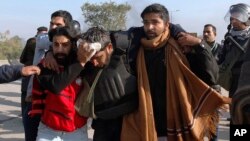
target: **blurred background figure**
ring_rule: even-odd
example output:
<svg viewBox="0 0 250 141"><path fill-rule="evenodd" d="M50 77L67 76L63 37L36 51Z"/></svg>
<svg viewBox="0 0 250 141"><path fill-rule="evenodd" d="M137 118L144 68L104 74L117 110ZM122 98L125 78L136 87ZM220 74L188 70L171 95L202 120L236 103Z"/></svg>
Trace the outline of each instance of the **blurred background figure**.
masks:
<svg viewBox="0 0 250 141"><path fill-rule="evenodd" d="M218 55L222 47L219 43L216 42L216 35L217 37L216 27L214 25L210 24L206 24L205 26L204 24L203 35L203 39L209 46L210 47L211 47L212 54L213 54L217 62L218 62Z"/></svg>
<svg viewBox="0 0 250 141"><path fill-rule="evenodd" d="M249 20L250 14L250 6L246 4L240 3L238 4L232 5L229 9L229 10L225 17L225 20L230 23L228 27L228 31L225 36L225 39L223 47L221 51L218 56L219 58L218 63L220 66L220 77L219 82L225 89L229 90L229 96L232 97L238 85L238 81L242 64L244 60L245 54L247 49L247 45L250 39L250 18ZM227 78L229 79L224 79Z"/></svg>
<svg viewBox="0 0 250 141"><path fill-rule="evenodd" d="M36 37L41 33L47 32L48 31L47 27L42 26L37 28L37 32L35 36L28 39L24 48L20 57L20 64L21 62L24 66L28 66L33 64L33 60L35 52L36 42ZM27 94L27 89L30 77L30 76L28 77L24 77L22 78L21 93L21 106L22 118L23 116L23 112L26 106L25 98Z"/></svg>
<svg viewBox="0 0 250 141"><path fill-rule="evenodd" d="M239 79L241 73L242 65L245 61L245 59L247 56L246 51L247 51L249 47L248 45L250 41L250 6L246 4L242 3L240 3L230 6L229 10L225 17L225 21L229 22L228 28L227 26L228 31L225 35L225 38L223 47L221 51L218 56L219 58L218 63L220 66L220 74L219 81L218 83L227 90L229 91L229 97L233 97L235 93L237 88L242 86L238 85ZM231 117L236 116L231 112L233 111L230 111ZM232 105L234 105L234 102L232 102Z"/></svg>

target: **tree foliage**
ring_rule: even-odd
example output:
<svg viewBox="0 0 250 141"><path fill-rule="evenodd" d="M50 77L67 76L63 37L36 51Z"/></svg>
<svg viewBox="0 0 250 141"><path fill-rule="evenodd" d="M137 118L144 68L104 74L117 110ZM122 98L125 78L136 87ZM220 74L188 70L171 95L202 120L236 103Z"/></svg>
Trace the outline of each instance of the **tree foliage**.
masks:
<svg viewBox="0 0 250 141"><path fill-rule="evenodd" d="M126 29L126 22L127 18L126 16L127 12L131 9L131 6L126 3L124 4L119 4L119 5L114 2L110 1L111 2L100 3L99 5L97 4L84 3L84 4L81 8L83 12L83 16L85 17L85 22L90 26L102 26L107 30L115 30Z"/></svg>
<svg viewBox="0 0 250 141"><path fill-rule="evenodd" d="M8 59L6 58L13 59L19 59L22 49L22 40L19 36L15 36L10 38L8 38L9 32L9 31L4 33L0 33L0 59Z"/></svg>

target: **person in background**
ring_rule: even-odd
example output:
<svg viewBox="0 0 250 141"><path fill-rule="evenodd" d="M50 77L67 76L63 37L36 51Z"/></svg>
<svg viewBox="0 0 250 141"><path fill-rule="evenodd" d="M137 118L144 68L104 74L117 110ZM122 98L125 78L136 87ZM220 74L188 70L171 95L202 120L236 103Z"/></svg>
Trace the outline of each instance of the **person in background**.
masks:
<svg viewBox="0 0 250 141"><path fill-rule="evenodd" d="M219 58L218 57L219 52L222 50L222 46L218 43L216 41L217 32L216 31L216 27L214 25L210 24L206 24L205 26L204 24L203 35L203 39L207 45L211 48L211 51L217 62L218 62ZM216 90L219 92L221 92L221 88L218 84L216 87ZM217 140L217 135L213 137L210 141L214 141ZM215 86L214 87L215 89Z"/></svg>
<svg viewBox="0 0 250 141"><path fill-rule="evenodd" d="M236 126L241 125L249 125L250 123L250 100L249 101L250 95L249 96L250 86L250 63L250 50L248 49L245 56L244 61L242 65L239 79L238 86L235 93L232 98L231 115L232 120L231 121L231 125L236 125ZM248 48L250 48L250 41L248 44ZM232 127L234 126L230 126Z"/></svg>
<svg viewBox="0 0 250 141"><path fill-rule="evenodd" d="M27 77L28 76L35 74L40 74L40 69L36 66L31 66L15 65L4 65L0 66L0 84L4 83L8 83L16 80L21 78L23 76Z"/></svg>
<svg viewBox="0 0 250 141"><path fill-rule="evenodd" d="M210 24L206 24L205 26L204 24L203 35L203 40L207 43L209 47L211 47L212 54L213 54L217 62L219 60L218 55L220 51L222 48L222 46L218 43L216 41L217 32L216 31L216 27L214 25Z"/></svg>
<svg viewBox="0 0 250 141"><path fill-rule="evenodd" d="M218 56L219 58L218 63L220 66L220 76L219 82L223 88L224 86L229 92L229 97L233 96L238 86L238 80L240 75L242 63L244 62L245 54L248 48L248 44L250 41L250 6L246 4L242 3L231 5L228 12L225 17L226 22L229 22L228 31L225 36L224 44L223 47ZM230 78L226 84L229 84L227 85L223 85L226 83L222 83L226 78ZM230 72L231 73L226 73L226 72ZM225 72L224 74L222 73Z"/></svg>
<svg viewBox="0 0 250 141"><path fill-rule="evenodd" d="M37 32L35 36L35 37L30 38L28 39L24 48L20 57L20 63L24 64L26 66L32 65L33 64L33 60L35 52L36 42L36 36L43 32L47 32L47 27L42 26L37 28ZM21 107L22 117L23 117L25 106L26 108L27 103L25 101L25 97L26 99L28 85L30 77L30 76L28 77L24 77L22 78L21 93Z"/></svg>
<svg viewBox="0 0 250 141"><path fill-rule="evenodd" d="M245 109L241 109L242 104L246 104L246 97L240 94L243 92L243 94L248 91L248 81L247 83L248 75L245 74L250 70L246 65L243 69L243 64L248 61L249 57L249 53L250 43L250 5L243 3L236 3L238 4L231 5L225 17L225 21L229 23L228 28L227 26L228 31L225 36L224 44L222 50L219 55L219 59L220 71L221 72L219 81L223 87L225 87L229 92L229 97L232 97L232 105L230 108L231 119L229 119L232 124L240 124L244 122L238 122L243 119L243 115L239 115L238 113L246 111L250 109L246 106ZM240 105L235 104L240 102ZM247 121L248 118L244 119Z"/></svg>

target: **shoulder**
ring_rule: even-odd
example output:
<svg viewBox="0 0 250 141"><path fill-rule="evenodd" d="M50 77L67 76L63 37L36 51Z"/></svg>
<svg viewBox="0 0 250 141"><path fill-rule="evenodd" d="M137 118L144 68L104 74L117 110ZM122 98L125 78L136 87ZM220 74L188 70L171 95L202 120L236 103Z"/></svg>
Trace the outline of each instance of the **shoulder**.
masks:
<svg viewBox="0 0 250 141"><path fill-rule="evenodd" d="M32 37L28 39L27 42L34 42L36 39L36 37Z"/></svg>
<svg viewBox="0 0 250 141"><path fill-rule="evenodd" d="M220 43L216 42L216 44L217 48L221 49L223 47Z"/></svg>
<svg viewBox="0 0 250 141"><path fill-rule="evenodd" d="M29 38L26 43L28 45L32 45L36 43L36 38L34 37L30 38Z"/></svg>

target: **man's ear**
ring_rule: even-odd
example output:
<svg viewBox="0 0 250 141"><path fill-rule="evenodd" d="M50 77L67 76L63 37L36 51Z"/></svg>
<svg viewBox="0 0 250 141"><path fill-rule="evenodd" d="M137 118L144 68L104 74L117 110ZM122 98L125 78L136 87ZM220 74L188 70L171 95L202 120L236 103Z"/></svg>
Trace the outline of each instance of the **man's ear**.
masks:
<svg viewBox="0 0 250 141"><path fill-rule="evenodd" d="M165 23L165 29L169 29L170 24L167 20Z"/></svg>
<svg viewBox="0 0 250 141"><path fill-rule="evenodd" d="M110 43L109 43L106 48L107 48L108 53L111 54L113 51L113 45Z"/></svg>

